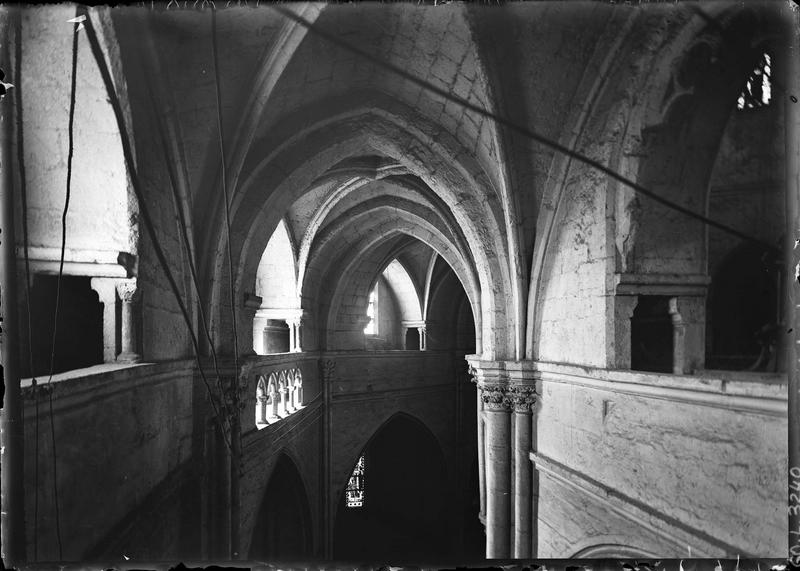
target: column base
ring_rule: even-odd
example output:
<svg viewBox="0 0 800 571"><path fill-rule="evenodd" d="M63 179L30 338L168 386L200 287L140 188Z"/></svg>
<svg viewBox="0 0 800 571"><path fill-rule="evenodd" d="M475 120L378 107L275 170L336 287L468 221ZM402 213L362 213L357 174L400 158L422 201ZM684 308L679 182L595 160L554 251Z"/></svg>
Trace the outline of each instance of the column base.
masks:
<svg viewBox="0 0 800 571"><path fill-rule="evenodd" d="M115 362L122 363L138 363L142 361L142 356L139 354L128 352L123 352L118 355Z"/></svg>

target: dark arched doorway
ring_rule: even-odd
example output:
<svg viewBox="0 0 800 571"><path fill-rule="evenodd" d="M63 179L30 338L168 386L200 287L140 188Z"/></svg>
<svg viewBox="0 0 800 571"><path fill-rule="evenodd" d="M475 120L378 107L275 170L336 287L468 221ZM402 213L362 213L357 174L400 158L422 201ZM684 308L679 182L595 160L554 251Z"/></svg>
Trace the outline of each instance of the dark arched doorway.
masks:
<svg viewBox="0 0 800 571"><path fill-rule="evenodd" d="M452 554L448 514L450 501L444 457L434 436L423 424L404 414L397 414L378 430L364 450L364 497L362 506L348 507L344 491L338 505L334 542L334 556L337 560L402 561L428 561L446 557Z"/></svg>
<svg viewBox="0 0 800 571"><path fill-rule="evenodd" d="M295 465L284 453L279 459L269 481L253 532L249 555L250 559L274 561L279 560L300 560L307 559L313 555L310 509L300 475Z"/></svg>
<svg viewBox="0 0 800 571"><path fill-rule="evenodd" d="M730 369L735 370L753 369L773 371L776 365L776 350L779 315L779 265L774 255L757 245L751 244L741 244L723 261L713 277L709 293L707 308L707 348L706 367L713 369Z"/></svg>

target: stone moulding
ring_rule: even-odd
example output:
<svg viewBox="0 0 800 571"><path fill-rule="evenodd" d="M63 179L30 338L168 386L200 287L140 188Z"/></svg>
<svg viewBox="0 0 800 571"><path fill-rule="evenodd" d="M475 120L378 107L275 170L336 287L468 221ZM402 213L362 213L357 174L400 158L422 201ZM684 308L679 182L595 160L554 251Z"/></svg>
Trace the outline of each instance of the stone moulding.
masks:
<svg viewBox="0 0 800 571"><path fill-rule="evenodd" d="M541 383L553 383L572 384L605 391L725 409L770 416L786 417L788 413L787 388L785 377L775 382L728 380L721 378L710 378L695 376L652 373L637 371L618 371L576 366L539 362L536 367L541 373Z"/></svg>
<svg viewBox="0 0 800 571"><path fill-rule="evenodd" d="M599 504L622 517L650 531L675 547L676 552L684 552L687 546L691 545L691 551L694 557L707 557L716 556L723 550L729 557L741 551L736 548L712 537L700 530L692 528L668 516L662 514L641 502L595 480L583 473L562 464L553 459L536 452L530 452L529 457L536 470L566 486L590 497Z"/></svg>

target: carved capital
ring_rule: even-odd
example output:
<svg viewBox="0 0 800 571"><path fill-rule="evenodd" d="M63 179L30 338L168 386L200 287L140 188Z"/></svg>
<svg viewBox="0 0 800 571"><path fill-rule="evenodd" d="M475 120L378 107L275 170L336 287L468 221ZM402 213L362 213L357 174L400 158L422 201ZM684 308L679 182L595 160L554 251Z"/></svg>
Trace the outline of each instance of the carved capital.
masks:
<svg viewBox="0 0 800 571"><path fill-rule="evenodd" d="M131 303L139 300L140 294L140 290L135 279L131 279L129 280L121 280L116 283L117 292L122 302Z"/></svg>
<svg viewBox="0 0 800 571"><path fill-rule="evenodd" d="M320 362L321 375L324 381L328 383L332 381L335 373L336 363L334 360L329 359Z"/></svg>
<svg viewBox="0 0 800 571"><path fill-rule="evenodd" d="M493 411L501 411L510 412L512 408L512 401L507 391L507 387L500 385L494 385L478 384L478 387L481 392L481 399L486 410Z"/></svg>
<svg viewBox="0 0 800 571"><path fill-rule="evenodd" d="M471 364L469 364L468 369L468 373L470 382L477 385L478 382L477 371Z"/></svg>
<svg viewBox="0 0 800 571"><path fill-rule="evenodd" d="M526 413L532 412L536 402L537 394L533 385L510 385L507 390L508 396L512 402L513 409L515 412Z"/></svg>
<svg viewBox="0 0 800 571"><path fill-rule="evenodd" d="M286 322L290 327L295 326L302 326L303 316L301 315L297 315L295 316L291 316L286 318L285 320Z"/></svg>

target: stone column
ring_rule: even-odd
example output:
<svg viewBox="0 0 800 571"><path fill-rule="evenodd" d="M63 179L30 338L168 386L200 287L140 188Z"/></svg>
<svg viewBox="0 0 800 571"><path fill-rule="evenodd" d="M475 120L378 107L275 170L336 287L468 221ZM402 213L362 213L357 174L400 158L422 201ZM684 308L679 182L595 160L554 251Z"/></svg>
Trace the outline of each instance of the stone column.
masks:
<svg viewBox="0 0 800 571"><path fill-rule="evenodd" d="M286 322L290 329L290 345L289 352L302 352L301 336L300 335L301 331L302 317L298 316L287 318Z"/></svg>
<svg viewBox="0 0 800 571"><path fill-rule="evenodd" d="M267 422L267 399L266 388L263 384L259 384L257 388L257 394L258 412L256 420L256 425L259 426L265 425Z"/></svg>
<svg viewBox="0 0 800 571"><path fill-rule="evenodd" d="M514 471L514 546L513 557L517 559L526 559L531 557L532 533L532 500L531 496L532 486L532 467L529 459L531 448L531 434L532 411L536 401L535 385L531 384L511 384L508 389L508 394L512 403L515 418L513 439Z"/></svg>
<svg viewBox="0 0 800 571"><path fill-rule="evenodd" d="M91 279L90 283L93 290L98 293L99 300L103 305L103 361L107 363L115 361L117 354L116 332L117 330L116 307L116 279L110 278L95 277Z"/></svg>
<svg viewBox="0 0 800 571"><path fill-rule="evenodd" d="M689 374L704 367L705 351L705 296L679 296L669 299L669 311L673 325L673 374Z"/></svg>
<svg viewBox="0 0 800 571"><path fill-rule="evenodd" d="M486 456L486 486L487 490L486 507L486 530L487 534L486 557L492 559L505 559L511 557L510 500L511 485L510 464L510 416L511 404L504 385L481 383L479 387L484 407Z"/></svg>
<svg viewBox="0 0 800 571"><path fill-rule="evenodd" d="M265 338L266 334L265 330L267 322L267 318L262 311L257 310L253 318L253 325L252 329L253 339L253 348L256 354L261 355L266 354L266 340Z"/></svg>
<svg viewBox="0 0 800 571"><path fill-rule="evenodd" d="M280 398L279 392L275 386L271 384L267 388L267 392L269 403L268 416L268 420L273 421L278 418L278 402Z"/></svg>
<svg viewBox="0 0 800 571"><path fill-rule="evenodd" d="M618 295L614 296L614 353L613 358L609 359L611 367L622 369L631 369L631 320L634 311L638 303L638 295Z"/></svg>
<svg viewBox="0 0 800 571"><path fill-rule="evenodd" d="M119 362L130 363L141 362L141 355L138 351L138 342L136 318L136 309L140 296L140 291L135 279L119 280L116 285L118 294L122 303L121 316L121 352L116 360Z"/></svg>
<svg viewBox="0 0 800 571"><path fill-rule="evenodd" d="M277 391L279 404L278 409L278 416L281 418L288 416L288 408L287 404L288 390L286 386L279 386Z"/></svg>
<svg viewBox="0 0 800 571"><path fill-rule="evenodd" d="M256 322L257 322L256 315L261 304L262 298L251 293L245 293L243 298L242 315L242 324L239 328L240 336L239 342L241 346L237 349L240 355L245 356L259 354L259 350L263 348L263 339L257 339Z"/></svg>
<svg viewBox="0 0 800 571"><path fill-rule="evenodd" d="M678 308L677 298L674 297L669 299L669 310L673 331L673 374L683 374L684 370L685 329Z"/></svg>
<svg viewBox="0 0 800 571"><path fill-rule="evenodd" d="M420 348L421 352L422 351L426 350L426 330L424 326L423 327L419 327L417 328L419 336Z"/></svg>
<svg viewBox="0 0 800 571"><path fill-rule="evenodd" d="M479 490L480 507L479 508L479 519L485 527L486 521L486 498L485 475L485 461L483 407L482 393L479 388L476 390L477 402L477 438L478 460ZM477 385L477 371L470 365L469 372L472 383Z"/></svg>
<svg viewBox="0 0 800 571"><path fill-rule="evenodd" d="M289 329L289 352L295 352L296 340L295 335L296 331L294 325L293 320L290 318L285 320L286 323Z"/></svg>
<svg viewBox="0 0 800 571"><path fill-rule="evenodd" d="M283 388L283 393L284 397L285 407L287 414L291 414L296 410L294 404L294 397L293 399L294 390L293 383L287 382L287 386Z"/></svg>

